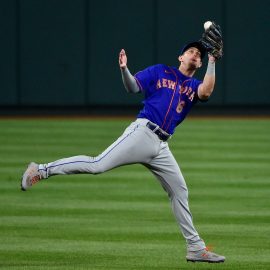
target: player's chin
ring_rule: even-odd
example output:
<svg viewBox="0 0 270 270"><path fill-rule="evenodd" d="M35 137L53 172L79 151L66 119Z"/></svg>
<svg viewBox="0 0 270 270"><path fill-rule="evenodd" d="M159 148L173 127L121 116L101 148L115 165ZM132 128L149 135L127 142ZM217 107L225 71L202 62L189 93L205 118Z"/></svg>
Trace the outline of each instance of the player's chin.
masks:
<svg viewBox="0 0 270 270"><path fill-rule="evenodd" d="M190 68L190 69L194 69L195 70L199 68L199 64L198 66L197 62L190 62L190 66L189 64Z"/></svg>
<svg viewBox="0 0 270 270"><path fill-rule="evenodd" d="M201 61L195 61L190 64L192 65L194 69L199 69L202 65Z"/></svg>

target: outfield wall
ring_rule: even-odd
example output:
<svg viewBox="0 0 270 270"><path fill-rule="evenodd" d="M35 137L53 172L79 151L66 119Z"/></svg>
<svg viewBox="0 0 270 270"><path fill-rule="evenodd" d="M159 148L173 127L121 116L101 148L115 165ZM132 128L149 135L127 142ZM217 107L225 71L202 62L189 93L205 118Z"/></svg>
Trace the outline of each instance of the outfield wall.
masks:
<svg viewBox="0 0 270 270"><path fill-rule="evenodd" d="M198 38L202 35L204 21L213 19L222 26L225 44L224 57L217 66L217 83L216 90L209 104L216 105L259 105L270 106L270 93L268 84L269 42L269 2L265 0L257 1L256 5L252 2L242 0L228 1L222 0L196 1L165 0L139 0L135 1L119 0L105 0L101 1L85 0L1 0L0 4L0 31L1 35L0 52L1 56L0 103L2 107L15 106L22 107L43 105L44 106L79 106L86 107L124 104L131 105L137 104L141 99L140 95L131 97L123 90L118 64L118 53L122 47L127 50L129 69L134 72L157 63L164 63L170 65L177 65L177 54L184 43ZM200 70L199 77L204 73Z"/></svg>

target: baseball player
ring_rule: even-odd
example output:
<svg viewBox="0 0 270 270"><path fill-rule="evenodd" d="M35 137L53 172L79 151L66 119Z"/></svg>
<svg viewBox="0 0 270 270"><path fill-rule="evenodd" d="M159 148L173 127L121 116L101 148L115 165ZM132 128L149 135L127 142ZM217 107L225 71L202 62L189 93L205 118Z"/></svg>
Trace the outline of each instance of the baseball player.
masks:
<svg viewBox="0 0 270 270"><path fill-rule="evenodd" d="M123 165L141 163L152 172L160 182L162 186L169 196L175 217L187 244L187 261L198 262L213 262L217 263L225 261L225 257L214 253L208 250L204 242L200 237L194 226L188 203L188 192L185 180L177 163L169 148L168 142L177 127L184 119L194 104L199 101L206 101L213 92L215 81L215 63L222 55L222 49L216 45L218 39L213 39L213 35L216 25L213 25L212 33L205 36L198 42L191 42L183 47L178 58L180 64L178 68L160 64L149 67L133 76L127 66L127 56L123 48L119 55L119 64L124 85L127 91L131 93L143 93L145 97L143 109L139 113L136 120L128 126L120 137L102 153L95 157L81 155L62 159L44 164L38 164L31 162L22 177L21 188L25 191L33 185L43 179L47 179L55 175L76 174L82 173L93 174L99 174ZM198 80L192 77L201 66L203 57L208 51L208 65L203 81Z"/></svg>

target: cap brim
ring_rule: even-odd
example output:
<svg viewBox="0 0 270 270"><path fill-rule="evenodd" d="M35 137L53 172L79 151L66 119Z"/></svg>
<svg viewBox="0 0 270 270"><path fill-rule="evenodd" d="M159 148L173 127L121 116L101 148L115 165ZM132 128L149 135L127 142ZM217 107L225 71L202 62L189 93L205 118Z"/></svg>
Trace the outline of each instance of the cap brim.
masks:
<svg viewBox="0 0 270 270"><path fill-rule="evenodd" d="M186 44L182 49L180 55L185 54L183 53L189 49L189 48L194 47L198 49L200 51L201 55L201 59L203 59L206 53L206 50L205 49L200 42L193 42Z"/></svg>

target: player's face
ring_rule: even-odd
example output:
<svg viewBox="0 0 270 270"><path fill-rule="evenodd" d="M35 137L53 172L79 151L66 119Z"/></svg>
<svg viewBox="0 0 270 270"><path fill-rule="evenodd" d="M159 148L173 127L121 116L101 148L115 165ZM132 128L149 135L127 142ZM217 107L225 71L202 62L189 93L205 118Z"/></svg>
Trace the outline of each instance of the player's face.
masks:
<svg viewBox="0 0 270 270"><path fill-rule="evenodd" d="M185 51L185 53L181 56L179 58L180 62L182 62L186 64L192 68L198 69L197 68L201 67L202 64L201 59L201 55L200 51L196 48L194 47L192 47Z"/></svg>

